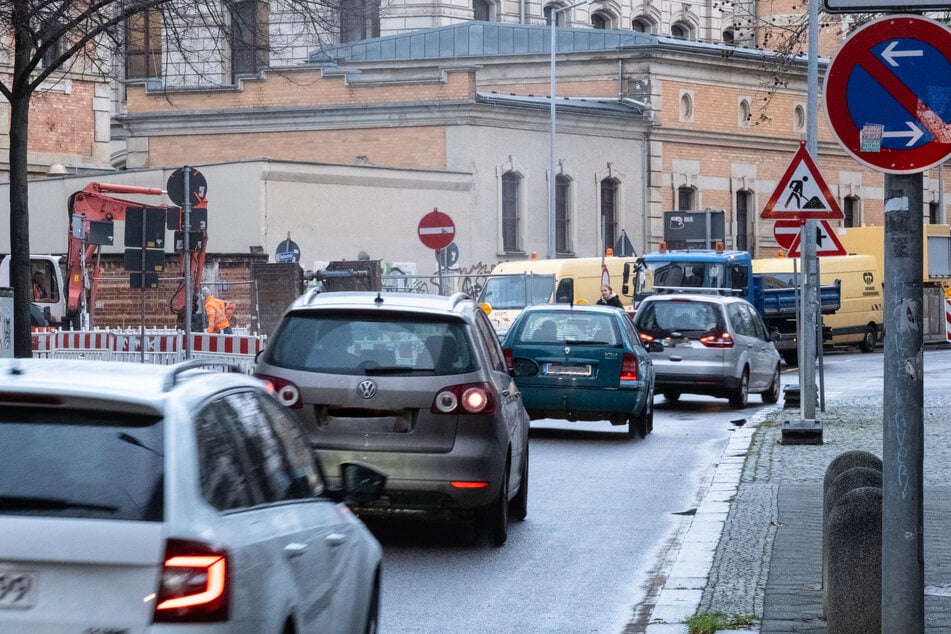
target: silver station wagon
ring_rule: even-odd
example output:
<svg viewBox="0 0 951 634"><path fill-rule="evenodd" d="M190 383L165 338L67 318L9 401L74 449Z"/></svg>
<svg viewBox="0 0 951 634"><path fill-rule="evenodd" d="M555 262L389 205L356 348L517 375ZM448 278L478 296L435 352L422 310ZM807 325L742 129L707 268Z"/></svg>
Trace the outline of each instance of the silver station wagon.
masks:
<svg viewBox="0 0 951 634"><path fill-rule="evenodd" d="M732 408L747 407L749 393L759 393L764 403L777 403L780 392L780 357L757 310L746 300L709 294L667 294L649 296L642 301L634 318L635 325L648 346L655 370L655 390L674 402L684 393L700 394L728 398Z"/></svg>

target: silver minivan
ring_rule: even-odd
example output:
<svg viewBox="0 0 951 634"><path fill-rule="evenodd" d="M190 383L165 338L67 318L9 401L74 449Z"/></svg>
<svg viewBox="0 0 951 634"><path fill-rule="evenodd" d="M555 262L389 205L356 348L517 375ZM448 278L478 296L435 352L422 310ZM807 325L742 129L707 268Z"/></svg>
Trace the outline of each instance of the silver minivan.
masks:
<svg viewBox="0 0 951 634"><path fill-rule="evenodd" d="M708 294L665 294L649 296L642 301L634 318L635 324L648 347L654 365L656 391L663 394L667 400L675 401L684 393L702 394L729 399L732 408L747 407L749 393L760 393L764 403L777 403L780 392L780 357L759 314L751 304L744 299Z"/></svg>

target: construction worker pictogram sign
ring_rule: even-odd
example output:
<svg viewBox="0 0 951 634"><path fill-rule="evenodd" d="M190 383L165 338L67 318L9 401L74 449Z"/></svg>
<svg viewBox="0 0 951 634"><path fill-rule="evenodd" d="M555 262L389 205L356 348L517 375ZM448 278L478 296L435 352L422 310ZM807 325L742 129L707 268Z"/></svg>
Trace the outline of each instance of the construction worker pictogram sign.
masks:
<svg viewBox="0 0 951 634"><path fill-rule="evenodd" d="M827 220L820 220L816 225L816 253L817 257L847 255L847 251L844 247L831 226ZM787 257L801 257L800 249L802 232L801 231L795 237L788 250Z"/></svg>
<svg viewBox="0 0 951 634"><path fill-rule="evenodd" d="M761 214L761 219L842 219L843 214L809 153L806 149L805 142L801 142L800 147Z"/></svg>

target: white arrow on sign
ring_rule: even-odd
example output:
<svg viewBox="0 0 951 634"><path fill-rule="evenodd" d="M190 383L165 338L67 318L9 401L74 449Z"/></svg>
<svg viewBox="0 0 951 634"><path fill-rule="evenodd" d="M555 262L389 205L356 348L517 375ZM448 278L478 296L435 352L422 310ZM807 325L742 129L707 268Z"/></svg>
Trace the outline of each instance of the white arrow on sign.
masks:
<svg viewBox="0 0 951 634"><path fill-rule="evenodd" d="M924 54L923 50L919 49L896 51L895 49L898 45L898 40L891 42L881 54L881 55L891 66L895 67L899 65L895 58L904 57L922 57Z"/></svg>
<svg viewBox="0 0 951 634"><path fill-rule="evenodd" d="M912 121L906 121L909 130L905 131L892 131L882 132L882 138L899 138L908 137L909 139L905 146L910 147L916 143L925 132Z"/></svg>

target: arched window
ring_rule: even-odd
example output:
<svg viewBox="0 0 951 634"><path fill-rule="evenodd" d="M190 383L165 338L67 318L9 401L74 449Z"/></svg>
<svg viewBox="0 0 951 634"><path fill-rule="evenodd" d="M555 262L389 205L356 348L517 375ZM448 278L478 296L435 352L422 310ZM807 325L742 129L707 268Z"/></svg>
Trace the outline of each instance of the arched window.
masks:
<svg viewBox="0 0 951 634"><path fill-rule="evenodd" d="M632 20L632 28L635 32L648 33L652 33L653 29L652 22L643 17L639 17Z"/></svg>
<svg viewBox="0 0 951 634"><path fill-rule="evenodd" d="M473 19L477 21L491 21L492 17L492 4L486 0L473 0Z"/></svg>
<svg viewBox="0 0 951 634"><path fill-rule="evenodd" d="M502 228L503 248L504 252L516 252L521 250L519 234L520 230L520 194L521 176L514 172L510 171L502 174Z"/></svg>
<svg viewBox="0 0 951 634"><path fill-rule="evenodd" d="M163 76L162 57L162 44L163 14L159 9L151 8L135 14L128 17L126 23L126 56L125 61L126 79L132 79L159 78Z"/></svg>
<svg viewBox="0 0 951 634"><path fill-rule="evenodd" d="M750 247L750 212L752 204L752 193L746 190L736 191L735 219L736 225L736 230L735 249L742 251L748 251L752 254Z"/></svg>
<svg viewBox="0 0 951 634"><path fill-rule="evenodd" d="M937 201L931 201L929 204L929 224L940 224L939 211L940 207Z"/></svg>
<svg viewBox="0 0 951 634"><path fill-rule="evenodd" d="M340 0L338 11L340 16L340 43L352 42L380 36L380 0Z"/></svg>
<svg viewBox="0 0 951 634"><path fill-rule="evenodd" d="M601 211L600 215L601 225L604 235L604 248L613 247L618 237L618 224L617 220L618 202L618 181L612 178L604 178L600 184L600 195Z"/></svg>
<svg viewBox="0 0 951 634"><path fill-rule="evenodd" d="M591 23L593 28L602 30L610 28L610 22L608 18L604 14L598 13L594 13L591 17Z"/></svg>
<svg viewBox="0 0 951 634"><path fill-rule="evenodd" d="M692 30L688 24L682 22L678 22L671 25L670 30L671 37L682 39L691 39L691 34Z"/></svg>
<svg viewBox="0 0 951 634"><path fill-rule="evenodd" d="M695 188L688 186L680 186L677 191L677 211L688 211L695 210Z"/></svg>
<svg viewBox="0 0 951 634"><path fill-rule="evenodd" d="M569 238L570 234L570 216L569 201L570 179L563 175L557 175L556 180L555 213L556 229L556 252L560 254L567 254L571 252L571 247Z"/></svg>
<svg viewBox="0 0 951 634"><path fill-rule="evenodd" d="M843 227L854 227L858 226L860 209L860 199L855 196L846 196L843 202Z"/></svg>
<svg viewBox="0 0 951 634"><path fill-rule="evenodd" d="M568 14L571 10L560 11L560 7L555 4L550 4L545 6L544 13L546 20L546 25L551 26L553 13L555 16L556 22L556 26L564 26L567 24Z"/></svg>

